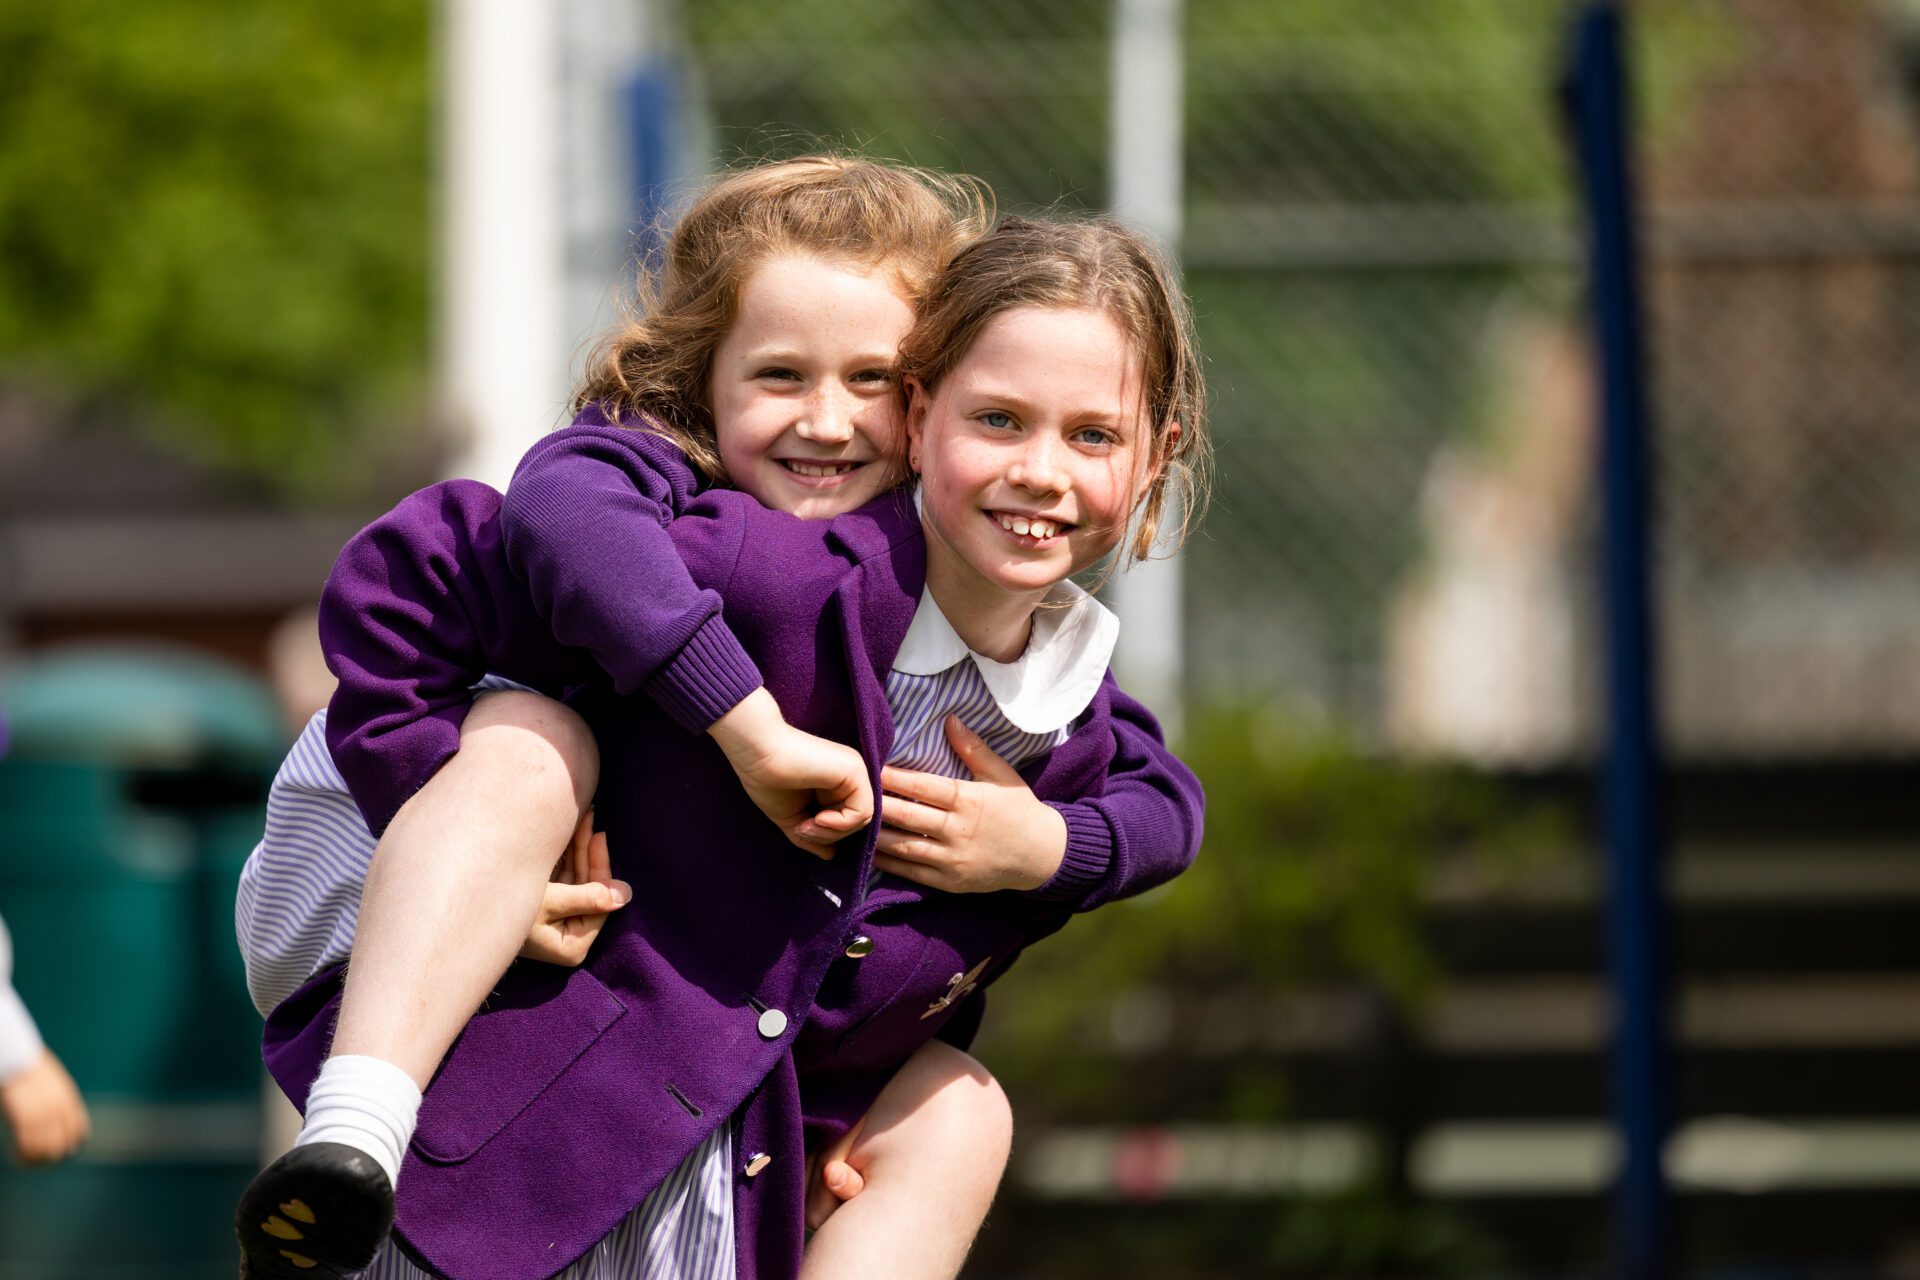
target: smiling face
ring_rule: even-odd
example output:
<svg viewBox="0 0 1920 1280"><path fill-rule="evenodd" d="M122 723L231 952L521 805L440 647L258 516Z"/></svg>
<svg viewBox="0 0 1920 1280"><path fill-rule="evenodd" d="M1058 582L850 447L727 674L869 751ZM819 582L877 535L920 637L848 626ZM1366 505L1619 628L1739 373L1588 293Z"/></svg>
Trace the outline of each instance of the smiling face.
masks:
<svg viewBox="0 0 1920 1280"><path fill-rule="evenodd" d="M910 447L923 484L923 520L928 536L928 581L944 611L966 637L962 617L1022 617L1052 585L1091 565L1114 547L1149 476L1144 455L1149 443L1138 359L1129 333L1104 310L1020 306L989 320L968 352L930 394L915 386L908 424Z"/></svg>
<svg viewBox="0 0 1920 1280"><path fill-rule="evenodd" d="M891 370L915 314L887 272L798 252L763 262L742 285L736 318L713 352L708 397L720 458L732 483L768 507L809 519L827 519L860 507L898 480L903 418Z"/></svg>

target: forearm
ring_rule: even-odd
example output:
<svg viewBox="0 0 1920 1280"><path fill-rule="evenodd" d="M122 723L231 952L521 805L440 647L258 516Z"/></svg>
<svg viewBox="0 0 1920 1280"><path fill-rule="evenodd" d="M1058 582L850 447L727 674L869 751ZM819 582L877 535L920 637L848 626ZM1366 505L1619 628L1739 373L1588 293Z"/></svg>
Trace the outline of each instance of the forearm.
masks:
<svg viewBox="0 0 1920 1280"><path fill-rule="evenodd" d="M701 732L763 683L759 671L721 616L721 594L697 583L665 527L701 489L700 481L677 450L658 436L587 420L542 440L525 457L502 503L501 526L509 562L557 641L587 650L620 693L648 695L689 732Z"/></svg>
<svg viewBox="0 0 1920 1280"><path fill-rule="evenodd" d="M750 773L765 760L768 745L777 734L788 727L778 706L770 693L762 686L754 689L707 727L706 731L720 747L737 773Z"/></svg>

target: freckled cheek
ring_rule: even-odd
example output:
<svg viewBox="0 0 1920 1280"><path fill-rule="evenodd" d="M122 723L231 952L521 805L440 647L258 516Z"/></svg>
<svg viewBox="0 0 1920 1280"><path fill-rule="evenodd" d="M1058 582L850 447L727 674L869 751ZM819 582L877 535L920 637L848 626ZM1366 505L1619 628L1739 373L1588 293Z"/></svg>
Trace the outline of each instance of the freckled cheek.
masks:
<svg viewBox="0 0 1920 1280"><path fill-rule="evenodd" d="M756 411L759 407L747 396L715 397L713 407L716 441L723 459L731 468L752 462L768 448L762 413Z"/></svg>
<svg viewBox="0 0 1920 1280"><path fill-rule="evenodd" d="M858 418L859 428L876 450L889 460L904 459L907 451L904 416L896 405L890 402L872 406Z"/></svg>

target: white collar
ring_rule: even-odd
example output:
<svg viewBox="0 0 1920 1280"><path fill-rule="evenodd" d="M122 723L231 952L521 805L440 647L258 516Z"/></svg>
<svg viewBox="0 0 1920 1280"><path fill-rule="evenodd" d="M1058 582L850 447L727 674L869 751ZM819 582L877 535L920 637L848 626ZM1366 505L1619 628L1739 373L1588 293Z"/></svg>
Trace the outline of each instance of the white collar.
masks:
<svg viewBox="0 0 1920 1280"><path fill-rule="evenodd" d="M1120 626L1117 616L1071 580L1063 580L1050 589L1035 612L1030 639L1024 652L1013 663L1000 663L969 649L926 589L892 667L908 675L937 675L965 658L972 658L997 706L1010 723L1026 733L1051 733L1069 726L1092 702L1111 659Z"/></svg>

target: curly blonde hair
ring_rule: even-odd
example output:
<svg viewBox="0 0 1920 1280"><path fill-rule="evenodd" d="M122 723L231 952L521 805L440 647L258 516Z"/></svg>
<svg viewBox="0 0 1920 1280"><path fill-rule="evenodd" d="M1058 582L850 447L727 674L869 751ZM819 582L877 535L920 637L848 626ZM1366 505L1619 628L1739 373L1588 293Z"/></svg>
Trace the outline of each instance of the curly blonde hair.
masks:
<svg viewBox="0 0 1920 1280"><path fill-rule="evenodd" d="M613 421L668 437L711 482L726 483L708 402L713 351L736 318L742 286L760 264L785 252L809 252L890 273L903 297L916 301L957 251L993 224L991 189L977 179L843 155L824 154L756 165L725 174L694 201L670 232L654 263L638 272L638 295L626 321L597 343L572 405L576 412L595 404Z"/></svg>

